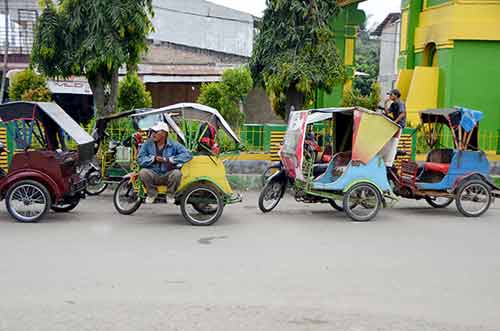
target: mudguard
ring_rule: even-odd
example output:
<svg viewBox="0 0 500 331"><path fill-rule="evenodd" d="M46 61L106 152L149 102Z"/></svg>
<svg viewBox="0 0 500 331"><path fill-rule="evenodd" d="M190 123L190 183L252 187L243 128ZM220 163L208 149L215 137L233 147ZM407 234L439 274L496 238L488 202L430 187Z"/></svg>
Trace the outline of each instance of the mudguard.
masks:
<svg viewBox="0 0 500 331"><path fill-rule="evenodd" d="M48 190L53 196L57 200L61 199L63 194L63 188L59 188L56 182L51 178L44 173L36 170L32 170L28 171L24 170L19 170L19 171L9 174L2 182L0 186L0 195L3 197L11 186L17 182L24 180L33 180L45 185Z"/></svg>

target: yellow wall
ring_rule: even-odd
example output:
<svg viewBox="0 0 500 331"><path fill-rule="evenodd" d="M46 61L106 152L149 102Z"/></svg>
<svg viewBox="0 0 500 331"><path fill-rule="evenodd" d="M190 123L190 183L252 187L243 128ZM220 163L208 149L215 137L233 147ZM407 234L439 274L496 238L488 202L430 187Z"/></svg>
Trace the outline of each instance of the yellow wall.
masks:
<svg viewBox="0 0 500 331"><path fill-rule="evenodd" d="M454 40L500 40L500 0L457 0L438 6L424 9L420 16L419 26L416 30L415 41L415 47L417 52L423 50L428 43L435 42L438 48L452 48ZM401 38L404 39L404 33Z"/></svg>
<svg viewBox="0 0 500 331"><path fill-rule="evenodd" d="M408 114L408 121L415 125L420 122L419 112L426 109L438 108L438 98L439 76L439 68L435 67L415 67L408 95L406 102L406 106Z"/></svg>

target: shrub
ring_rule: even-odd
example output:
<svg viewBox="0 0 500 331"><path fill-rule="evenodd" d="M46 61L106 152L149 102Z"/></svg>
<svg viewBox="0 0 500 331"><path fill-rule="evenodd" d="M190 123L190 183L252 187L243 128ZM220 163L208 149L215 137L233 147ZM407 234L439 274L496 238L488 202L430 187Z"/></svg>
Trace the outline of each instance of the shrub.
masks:
<svg viewBox="0 0 500 331"><path fill-rule="evenodd" d="M147 91L144 84L140 79L137 73L129 73L119 84L118 104L118 108L119 112L142 108L147 108L152 106L152 100L151 93Z"/></svg>
<svg viewBox="0 0 500 331"><path fill-rule="evenodd" d="M51 96L50 92L47 88L47 81L45 77L36 73L34 70L29 68L20 72L13 76L10 82L9 93L9 99L12 101L51 101ZM31 97L36 98L36 100L31 98Z"/></svg>

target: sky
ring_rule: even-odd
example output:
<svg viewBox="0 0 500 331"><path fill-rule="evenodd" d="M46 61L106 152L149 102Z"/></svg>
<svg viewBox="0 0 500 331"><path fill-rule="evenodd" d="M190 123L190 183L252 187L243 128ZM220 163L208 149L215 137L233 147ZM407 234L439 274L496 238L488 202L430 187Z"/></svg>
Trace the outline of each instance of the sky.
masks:
<svg viewBox="0 0 500 331"><path fill-rule="evenodd" d="M359 5L364 10L370 18L369 26L382 22L389 13L399 12L401 0L369 0ZM232 8L252 14L256 16L262 16L262 13L265 8L265 0L210 0L208 1Z"/></svg>

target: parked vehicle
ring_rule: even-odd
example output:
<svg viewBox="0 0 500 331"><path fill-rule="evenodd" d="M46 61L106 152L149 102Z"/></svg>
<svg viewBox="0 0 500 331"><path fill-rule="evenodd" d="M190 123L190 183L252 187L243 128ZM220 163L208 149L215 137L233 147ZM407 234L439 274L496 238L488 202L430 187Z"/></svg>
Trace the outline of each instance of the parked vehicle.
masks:
<svg viewBox="0 0 500 331"><path fill-rule="evenodd" d="M428 154L426 162L420 166L412 161L406 161L402 163L401 169L393 168L389 174L395 195L411 199L425 199L433 208L447 208L454 200L460 213L467 217L478 217L487 212L494 198L500 196L500 190L495 185L489 174L490 166L487 156L478 146L478 125L483 116L482 112L461 108L451 108L449 109L431 109L421 113L421 119L427 142L432 149ZM454 148L437 148L442 130L450 130L453 137Z"/></svg>
<svg viewBox="0 0 500 331"><path fill-rule="evenodd" d="M0 105L0 119L7 126L9 134L14 140L16 152L13 158L8 172L0 174L0 199L5 199L8 212L16 220L22 222L37 222L51 209L57 212L67 212L73 210L85 196L86 180L79 175L79 168L91 160L93 153L94 141L68 114L55 103L29 102L15 102ZM70 137L77 146L77 151L70 151L66 143L66 136Z"/></svg>
<svg viewBox="0 0 500 331"><path fill-rule="evenodd" d="M135 139L133 135L133 126L130 125L131 132L122 132L119 140L115 137L111 137L108 133L109 125L114 122L119 120L126 119L132 115L151 110L152 109L136 109L130 111L122 112L98 119L96 123L92 134L95 140L95 157L87 166L83 171L82 176L87 179L88 185L86 191L88 195L95 196L100 194L106 190L109 184L116 184L120 183L124 176L128 174L131 170L131 161L136 154L137 147Z"/></svg>
<svg viewBox="0 0 500 331"><path fill-rule="evenodd" d="M361 108L332 108L303 111L291 113L288 127L280 154L282 169L270 176L259 198L259 207L264 212L270 212L278 205L288 186L292 187L297 202L316 203L330 203L335 209L344 211L354 221L371 221L387 202L394 199L389 183L385 166L380 151L399 129L396 124L381 114ZM312 122L313 115L319 120L332 121L330 149L332 155L328 163L318 164L315 155L309 152L305 147L307 125Z"/></svg>
<svg viewBox="0 0 500 331"><path fill-rule="evenodd" d="M218 221L222 214L225 206L242 201L241 196L233 192L227 179L224 165L219 156L219 152L212 128L225 133L236 145L240 143L239 139L218 111L209 107L196 104L179 104L135 115L131 116L137 128L145 134L160 120L168 124L171 129L170 138L176 139L190 149L194 153L194 158L182 167L182 180L178 190L173 196L175 205L179 205L184 218L191 224L197 226L204 226L211 225ZM133 172L126 176L117 187L114 194L114 204L117 211L125 215L130 215L136 212L145 200L147 193L138 175L140 168L136 162L133 167ZM165 198L167 194L166 187L158 187L159 196ZM181 130L179 126L196 128L195 132ZM192 121L199 122L197 126L192 125Z"/></svg>

